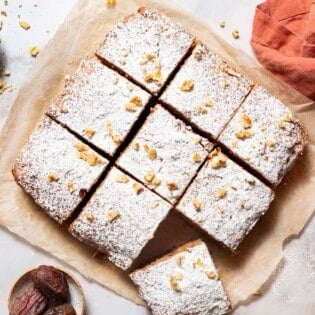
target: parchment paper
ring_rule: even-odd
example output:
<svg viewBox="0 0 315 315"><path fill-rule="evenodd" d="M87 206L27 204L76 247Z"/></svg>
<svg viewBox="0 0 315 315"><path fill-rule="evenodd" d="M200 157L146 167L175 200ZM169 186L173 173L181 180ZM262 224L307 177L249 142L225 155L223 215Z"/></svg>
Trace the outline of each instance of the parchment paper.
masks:
<svg viewBox="0 0 315 315"><path fill-rule="evenodd" d="M188 30L203 40L206 44L252 79L265 87L281 99L296 112L309 133L309 143L304 154L281 185L277 188L275 201L270 209L242 244L238 252L234 255L219 247L215 242L207 241L233 306L255 293L268 279L282 258L282 245L289 237L300 232L315 208L315 199L313 195L315 188L315 128L311 125L315 118L315 104L284 84L272 78L271 74L263 70L250 58L242 52L230 46L221 39L208 27L187 14L168 4L169 0L145 0L141 1L131 0L118 1L115 8L107 9L103 0L79 0L72 12L53 38L39 56L14 104L0 139L1 160L0 169L0 224L35 245L56 256L75 268L84 275L119 294L139 304L144 304L125 273L119 270L105 260L92 258L94 252L71 237L67 231L49 219L15 183L11 174L11 166L19 151L51 102L60 91L64 82L64 76L73 72L83 57L93 54L98 44L102 41L107 30L120 17L135 11L140 6L145 6L162 11L179 22ZM139 260L140 265L176 245L194 238L204 236L195 231L178 215L172 212L159 229L156 237L144 250Z"/></svg>

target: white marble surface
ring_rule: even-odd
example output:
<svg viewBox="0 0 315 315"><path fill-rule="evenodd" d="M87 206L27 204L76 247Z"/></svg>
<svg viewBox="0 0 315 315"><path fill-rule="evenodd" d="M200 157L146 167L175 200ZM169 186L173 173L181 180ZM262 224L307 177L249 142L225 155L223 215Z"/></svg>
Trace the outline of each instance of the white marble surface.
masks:
<svg viewBox="0 0 315 315"><path fill-rule="evenodd" d="M34 60L28 53L28 46L35 45L42 47L51 38L74 4L76 0L65 0L61 1L51 0L40 1L32 0L9 0L9 5L5 6L1 0L0 11L7 11L7 17L1 16L3 23L3 28L0 32L0 59L2 64L12 72L11 76L5 80L14 87L13 92L0 95L0 129L4 123L10 107ZM272 315L276 314L285 315L315 315L315 221L314 216L301 235L289 242L285 249L285 257L282 265L274 276L264 295L248 305L239 307L235 310L234 315ZM51 264L58 265L70 270L81 282L85 290L88 302L88 314L95 315L113 314L118 315L142 315L149 314L144 308L136 306L101 287L85 279L76 272L42 251L29 245L4 229L0 229L0 314L7 314L7 297L10 286L13 282L23 271L39 264ZM185 0L172 1L195 14L204 20L228 41L253 56L249 43L253 15L255 6L261 0L240 0L236 1L226 0ZM31 29L27 31L20 28L18 21L18 15L31 23ZM234 40L231 35L231 30L238 27L241 36L239 40ZM221 29L217 24L222 20L226 20L226 29Z"/></svg>

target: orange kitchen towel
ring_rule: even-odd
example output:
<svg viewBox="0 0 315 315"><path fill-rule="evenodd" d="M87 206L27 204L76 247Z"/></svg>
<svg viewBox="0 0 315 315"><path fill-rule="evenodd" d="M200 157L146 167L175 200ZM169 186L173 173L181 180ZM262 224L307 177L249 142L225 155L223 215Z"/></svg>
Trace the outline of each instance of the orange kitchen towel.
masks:
<svg viewBox="0 0 315 315"><path fill-rule="evenodd" d="M253 24L251 43L259 62L281 79L303 94L315 101L315 0L269 0L257 6Z"/></svg>

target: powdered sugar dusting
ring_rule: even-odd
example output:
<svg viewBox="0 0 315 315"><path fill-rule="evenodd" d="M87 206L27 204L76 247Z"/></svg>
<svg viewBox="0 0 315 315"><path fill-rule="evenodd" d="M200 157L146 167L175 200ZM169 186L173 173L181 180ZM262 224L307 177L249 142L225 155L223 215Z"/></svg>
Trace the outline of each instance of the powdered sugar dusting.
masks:
<svg viewBox="0 0 315 315"><path fill-rule="evenodd" d="M161 222L166 216L171 207L168 203L114 167L88 203L79 217L75 220L70 229L71 233L76 237L94 247L100 251L107 254L109 259L119 267L123 269L128 269L132 264L148 241L152 238L157 228Z"/></svg>
<svg viewBox="0 0 315 315"><path fill-rule="evenodd" d="M52 218L61 223L68 219L80 202L82 198L95 182L101 174L108 163L108 161L97 154L90 149L86 151L98 160L93 167L86 161L78 157L78 151L75 146L79 141L71 134L46 116L31 136L28 142L21 152L19 158L15 161L13 172L16 179L26 192L32 196L35 202L45 210Z"/></svg>
<svg viewBox="0 0 315 315"><path fill-rule="evenodd" d="M114 154L119 145L125 138L134 122L138 119L140 114L149 100L149 94L112 70L108 68L95 59L88 59L82 61L79 68L71 77L66 84L63 92L48 112L53 118L65 125L71 130L82 136L100 149L111 155ZM126 106L135 96L141 100L141 104L132 111L126 110Z"/></svg>
<svg viewBox="0 0 315 315"><path fill-rule="evenodd" d="M125 72L150 91L154 93L158 92L169 76L175 69L178 64L193 43L194 37L188 33L180 26L166 16L159 13L142 8L139 12L123 18L107 33L105 41L98 49L97 54ZM145 76L153 74L155 77L151 79Z"/></svg>
<svg viewBox="0 0 315 315"><path fill-rule="evenodd" d="M298 156L303 150L305 142L305 135L299 121L294 117L292 113L287 107L261 87L258 87L253 90L218 140L225 145L234 153L256 170L273 185L277 185L288 171ZM237 132L244 130L242 122L242 118L244 114L250 118L251 122L251 127L247 129L252 135L243 139L237 138Z"/></svg>
<svg viewBox="0 0 315 315"><path fill-rule="evenodd" d="M205 164L187 191L178 205L177 209L205 231L212 237L231 249L235 250L244 238L250 231L262 215L267 211L274 196L272 190L227 157L225 166L218 168L212 168L210 162ZM196 209L193 201L197 199L200 204L200 208Z"/></svg>
<svg viewBox="0 0 315 315"><path fill-rule="evenodd" d="M211 51L203 44L199 44L195 48L191 56L188 58L162 96L161 99L175 110L182 114L183 116L200 129L208 134L213 138L217 138L233 115L250 89L250 83L245 77L227 65L221 58ZM190 91L186 91L181 88L183 83L190 79L194 85Z"/></svg>
<svg viewBox="0 0 315 315"><path fill-rule="evenodd" d="M221 281L217 280L217 271L210 256L205 244L201 242L197 242L196 244L188 245L185 250L161 259L142 269L137 270L129 276L138 287L141 295L147 302L154 315L194 314L203 315L219 315L226 314L229 309L229 302L223 287Z"/></svg>
<svg viewBox="0 0 315 315"><path fill-rule="evenodd" d="M181 121L177 119L159 105L157 105L133 140L130 145L118 160L118 164L127 171L131 173L141 181L164 197L168 200L173 203L177 200L187 186L201 164L207 156L213 145L205 139L196 135ZM151 159L146 148L152 149L156 151L156 157ZM155 184L155 180L159 180L158 184Z"/></svg>

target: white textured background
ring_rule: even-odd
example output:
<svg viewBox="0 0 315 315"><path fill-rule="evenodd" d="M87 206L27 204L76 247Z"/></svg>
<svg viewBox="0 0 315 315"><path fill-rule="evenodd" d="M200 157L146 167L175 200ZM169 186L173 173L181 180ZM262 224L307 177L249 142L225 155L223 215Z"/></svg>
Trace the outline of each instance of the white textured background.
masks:
<svg viewBox="0 0 315 315"><path fill-rule="evenodd" d="M3 23L3 28L0 32L0 55L1 64L11 71L11 76L5 80L14 87L12 92L7 92L0 96L0 129L4 124L11 105L34 60L28 53L28 46L33 45L43 47L52 36L70 11L76 0L37 0L8 0L9 4L5 6L1 0L0 11L7 11L7 17L1 16ZM248 305L239 307L233 314L242 315L315 315L315 221L314 216L301 235L290 241L284 249L285 257L282 264L278 269L263 295ZM81 282L85 290L88 303L88 315L144 315L148 313L144 308L138 307L103 288L86 280L73 270L41 251L29 245L4 229L0 229L0 315L7 314L7 297L10 286L13 282L23 271L39 264L50 264L59 265L76 275ZM227 41L253 55L249 43L252 21L255 7L261 0L172 0L176 3L205 21L221 35ZM19 16L31 23L31 30L25 31L19 25L18 20ZM234 40L231 35L231 31L235 28L240 30L240 40ZM226 26L223 30L218 25L221 20L226 20Z"/></svg>

